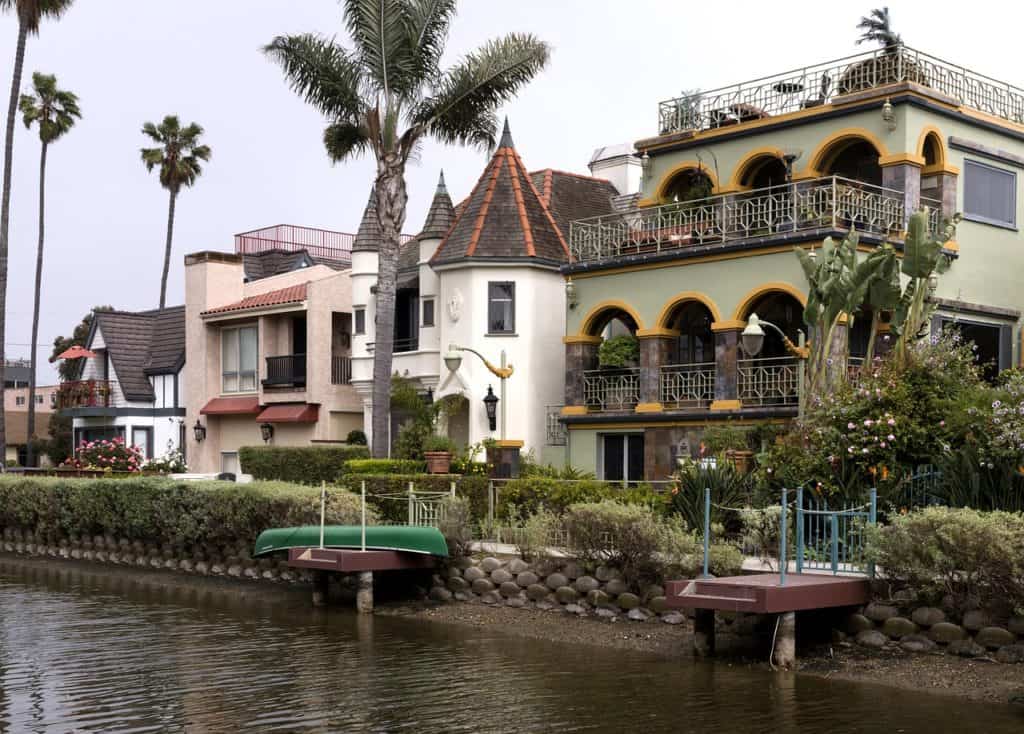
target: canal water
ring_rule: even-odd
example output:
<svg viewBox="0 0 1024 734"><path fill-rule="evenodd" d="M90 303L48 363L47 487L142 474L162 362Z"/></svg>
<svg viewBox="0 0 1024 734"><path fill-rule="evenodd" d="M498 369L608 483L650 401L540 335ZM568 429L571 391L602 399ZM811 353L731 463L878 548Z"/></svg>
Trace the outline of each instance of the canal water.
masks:
<svg viewBox="0 0 1024 734"><path fill-rule="evenodd" d="M1023 732L1024 718L1008 706L984 706L872 686L771 674L728 665L668 661L637 653L533 641L484 630L457 628L389 617L361 618L345 612L311 610L306 596L259 589L186 584L176 581L0 560L0 732L208 732L231 731L333 732L787 732L843 734L849 732Z"/></svg>

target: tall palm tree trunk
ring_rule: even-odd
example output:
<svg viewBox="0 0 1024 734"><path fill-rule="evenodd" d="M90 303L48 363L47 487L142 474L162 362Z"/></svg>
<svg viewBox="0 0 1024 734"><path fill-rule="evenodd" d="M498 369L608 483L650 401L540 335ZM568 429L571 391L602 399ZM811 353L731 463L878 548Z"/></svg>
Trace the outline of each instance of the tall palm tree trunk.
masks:
<svg viewBox="0 0 1024 734"><path fill-rule="evenodd" d="M44 141L41 147L39 193L39 213L37 258L36 263L34 303L30 352L30 365L27 428L27 466L34 466L35 448L34 444L36 403L35 397L37 358L37 348L44 246L45 204L45 180L48 145Z"/></svg>
<svg viewBox="0 0 1024 734"><path fill-rule="evenodd" d="M5 133L4 164L3 172L2 199L0 203L0 462L6 462L6 427L4 403L5 383L5 372L4 368L6 331L5 327L8 266L9 222L12 172L13 140L28 29L24 23L19 23L19 30Z"/></svg>
<svg viewBox="0 0 1024 734"><path fill-rule="evenodd" d="M390 437L389 433L397 271L400 236L406 213L407 194L404 176L404 164L396 160L397 156L387 155L384 161L379 161L376 190L378 217L382 233L379 256L376 302L372 404L372 453L375 458L386 458L389 452Z"/></svg>
<svg viewBox="0 0 1024 734"><path fill-rule="evenodd" d="M172 188L170 192L165 252L161 282L159 309L163 310L165 306L166 290L170 264L172 244L176 199L177 192Z"/></svg>

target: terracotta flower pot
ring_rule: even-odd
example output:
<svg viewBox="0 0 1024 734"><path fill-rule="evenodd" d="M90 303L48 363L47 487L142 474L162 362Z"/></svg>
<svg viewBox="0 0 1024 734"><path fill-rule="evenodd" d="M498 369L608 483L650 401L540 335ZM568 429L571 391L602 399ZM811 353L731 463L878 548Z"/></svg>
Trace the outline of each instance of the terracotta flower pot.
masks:
<svg viewBox="0 0 1024 734"><path fill-rule="evenodd" d="M726 452L727 456L734 464L736 470L742 474L746 474L753 470L755 452L748 450L731 449Z"/></svg>
<svg viewBox="0 0 1024 734"><path fill-rule="evenodd" d="M450 473L450 469L452 454L446 451L429 451L424 453L424 458L426 462L427 472L431 474L446 474Z"/></svg>

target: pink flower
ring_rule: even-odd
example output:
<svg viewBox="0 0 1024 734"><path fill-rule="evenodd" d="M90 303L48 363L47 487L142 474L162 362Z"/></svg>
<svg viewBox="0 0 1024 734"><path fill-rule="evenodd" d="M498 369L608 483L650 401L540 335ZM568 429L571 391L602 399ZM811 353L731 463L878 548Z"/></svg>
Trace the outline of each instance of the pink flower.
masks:
<svg viewBox="0 0 1024 734"><path fill-rule="evenodd" d="M889 419L887 422L889 426L893 426L897 423L896 422L894 418L889 418Z"/></svg>
<svg viewBox="0 0 1024 734"><path fill-rule="evenodd" d="M895 439L895 438L894 434L888 434L887 439L890 441L894 441Z"/></svg>
<svg viewBox="0 0 1024 734"><path fill-rule="evenodd" d="M864 426L869 427L874 423L871 419L865 419L863 423Z"/></svg>

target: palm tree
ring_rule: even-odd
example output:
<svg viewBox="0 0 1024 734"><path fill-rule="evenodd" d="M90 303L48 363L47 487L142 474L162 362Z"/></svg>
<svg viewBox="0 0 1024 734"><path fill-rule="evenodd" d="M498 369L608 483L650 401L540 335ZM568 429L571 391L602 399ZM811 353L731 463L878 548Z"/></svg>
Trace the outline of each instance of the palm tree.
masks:
<svg viewBox="0 0 1024 734"><path fill-rule="evenodd" d="M399 238L405 221L407 199L405 166L424 138L431 137L443 143L493 148L498 125L497 110L543 69L549 59L549 46L530 34L513 33L488 42L446 69L439 67L456 7L456 0L343 0L345 22L352 41L350 50L319 34L278 36L265 49L265 54L280 65L291 87L329 120L323 138L330 159L340 162L370 150L376 159L374 195L382 239L379 250L373 380L373 454L379 458L387 455Z"/></svg>
<svg viewBox="0 0 1024 734"><path fill-rule="evenodd" d="M19 104L25 126L30 129L34 123L38 123L41 146L39 188L39 223L30 360L29 395L27 426L28 445L27 452L28 465L33 466L35 425L35 388L38 332L44 245L45 178L48 147L72 128L77 118L81 117L76 94L58 89L56 76L34 72L33 77L33 94L21 95Z"/></svg>
<svg viewBox="0 0 1024 734"><path fill-rule="evenodd" d="M141 149L141 158L149 172L159 165L159 179L162 186L169 191L169 203L165 250L161 282L159 309L165 308L166 290L171 255L176 199L182 187L191 187L202 172L201 162L209 161L212 152L209 146L199 144L199 139L204 131L200 125L193 122L182 129L178 116L168 114L158 126L149 121L143 125L142 132L160 146Z"/></svg>
<svg viewBox="0 0 1024 734"><path fill-rule="evenodd" d="M27 37L38 33L43 17L58 18L72 5L73 0L0 0L0 11L14 9L18 19L18 33L5 133L5 138L2 194L0 198L0 378L5 358L5 345L6 297L7 289L10 205L14 132ZM6 432L4 402L4 380L0 379L0 462L6 454Z"/></svg>
<svg viewBox="0 0 1024 734"><path fill-rule="evenodd" d="M902 37L891 29L891 20L888 7L872 9L870 14L861 18L856 28L863 30L861 37L857 40L857 44L868 42L876 42L885 50L894 50L902 45Z"/></svg>

